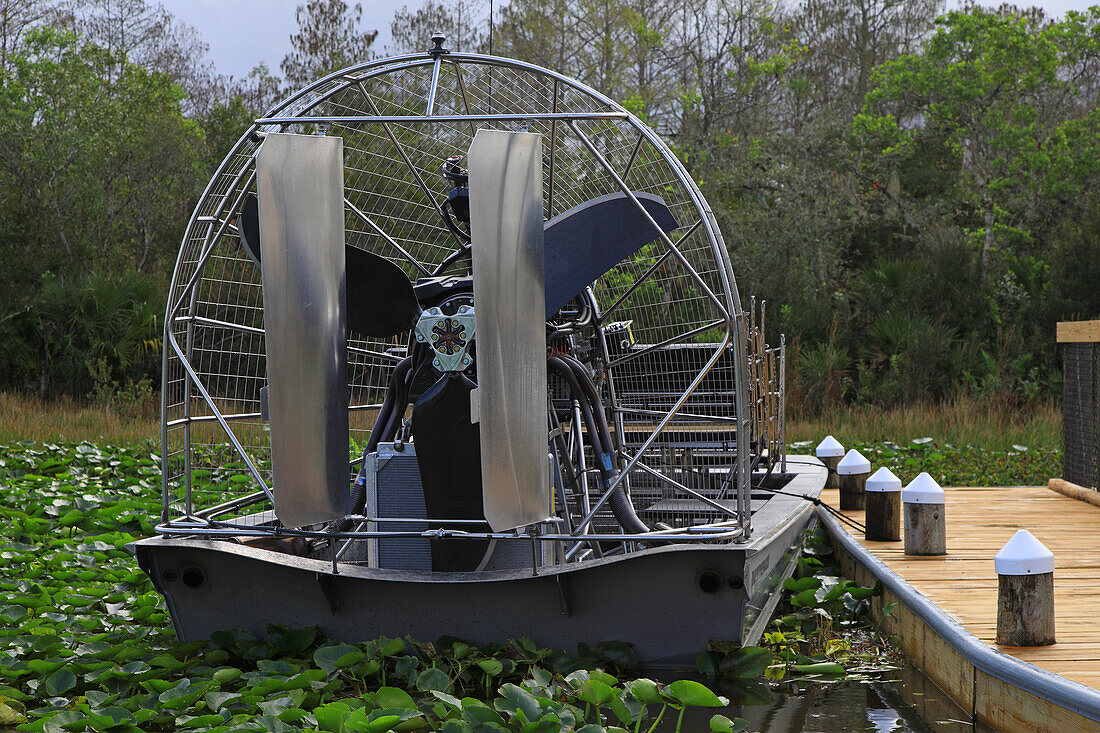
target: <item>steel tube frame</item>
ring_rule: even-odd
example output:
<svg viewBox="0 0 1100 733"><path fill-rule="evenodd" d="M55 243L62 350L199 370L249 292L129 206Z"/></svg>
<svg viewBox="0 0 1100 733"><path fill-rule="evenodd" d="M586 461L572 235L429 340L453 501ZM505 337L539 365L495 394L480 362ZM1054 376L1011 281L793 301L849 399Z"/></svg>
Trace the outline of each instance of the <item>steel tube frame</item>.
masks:
<svg viewBox="0 0 1100 733"><path fill-rule="evenodd" d="M555 132L559 121L567 122L601 165L647 218L652 219L600 153L575 124L579 120L624 119L637 130L640 136L623 175L629 175L642 141L647 140L666 156L696 209L704 214L709 243L720 264L717 273L726 289L724 303L715 295L665 233L656 226L656 231L670 248L669 253L677 257L707 296L724 314L727 332L718 349L670 411L664 414L657 429L643 445L642 453L651 446L657 433L663 430L713 367L724 349L732 342L740 348L733 349L738 430L739 436L749 436L744 395L746 383L745 362L743 335L735 327L743 318L728 257L718 242L715 222L697 187L665 145L654 133L627 113L622 107L590 87L555 72L522 62L474 54L450 54L446 60L454 65L467 112L469 105L461 70L462 64L500 66L530 71L554 79L555 93L561 82L607 104L608 112L495 115L449 115L422 117L393 116L313 117L302 116L338 91L356 84L373 106L373 102L362 83L377 75L439 62L425 54L413 54L395 58L368 62L319 80L276 107L272 116L261 118L239 140L234 153L263 125L277 125L363 122L421 124L425 122L468 122L473 130L478 122L528 121L545 120L550 122ZM743 495L748 491L749 456L738 450L738 501L744 504L738 535L747 534L749 527L748 507ZM194 382L215 413L212 417L219 422L261 486L268 491L253 463L234 436L201 382ZM196 288L211 251L229 225L227 217L219 222L219 232L203 249L183 293ZM246 163L222 197L221 210L229 196L236 190L246 191L248 184L239 190L240 178L250 172L251 163ZM197 379L197 374L180 351L174 337L164 339L184 364L190 382ZM222 163L204 191L203 201L234 157L232 153ZM171 287L174 292L186 248L178 256ZM186 243L196 223L206 217L196 210L185 234ZM166 507L169 499L168 474L165 470L162 486L163 499ZM634 466L629 464L610 488L617 488ZM167 444L168 421L162 419L162 443ZM388 354L365 352L391 361L397 359ZM180 301L168 309L174 315L182 304L183 296ZM162 391L162 411L167 414L167 398ZM166 333L173 326L174 318L166 318ZM593 516L607 498L606 494L592 511ZM164 359L166 380L169 353L166 349ZM614 535L618 540L630 540L632 536ZM702 219L692 227L692 232L701 225ZM419 180L418 172L410 165L410 169ZM230 213L240 204L238 199ZM555 133L551 142L556 146Z"/></svg>
<svg viewBox="0 0 1100 733"><path fill-rule="evenodd" d="M313 539L412 539L509 540L566 542L587 541L619 541L642 542L657 540L668 541L675 540L700 543L736 539L744 536L741 526L731 527L725 522L714 525L697 525L690 528L657 531L634 534L578 534L548 533L535 535L517 533L469 532L444 528L422 531L380 531L328 532L279 528L262 528L256 525L234 525L227 523L206 522L194 524L173 521L156 525L157 534L217 537L261 536L266 537L305 537ZM446 522L450 520L432 520L418 519L417 522Z"/></svg>
<svg viewBox="0 0 1100 733"><path fill-rule="evenodd" d="M520 113L502 114L416 116L412 115L383 115L376 112L376 115L280 117L257 118L254 124L261 125L327 124L339 124L347 126L366 124L424 124L476 122L513 122L599 120L628 120L629 113L612 112Z"/></svg>

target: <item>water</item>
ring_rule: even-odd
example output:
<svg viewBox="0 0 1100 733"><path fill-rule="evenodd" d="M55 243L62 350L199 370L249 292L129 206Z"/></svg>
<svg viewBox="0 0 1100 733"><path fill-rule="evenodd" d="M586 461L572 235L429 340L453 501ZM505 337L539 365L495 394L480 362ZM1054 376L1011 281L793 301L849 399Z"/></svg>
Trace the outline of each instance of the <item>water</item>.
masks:
<svg viewBox="0 0 1100 733"><path fill-rule="evenodd" d="M683 733L709 732L709 718L717 712L730 718L741 717L751 722L748 731L770 733L995 733L991 728L972 722L969 715L957 706L919 670L906 663L903 668L871 678L846 679L833 683L790 683L770 686L762 681L743 684L725 682L711 683L712 688L732 701L725 710L690 709L685 715ZM671 733L675 728L675 717L668 722L662 721L661 731Z"/></svg>

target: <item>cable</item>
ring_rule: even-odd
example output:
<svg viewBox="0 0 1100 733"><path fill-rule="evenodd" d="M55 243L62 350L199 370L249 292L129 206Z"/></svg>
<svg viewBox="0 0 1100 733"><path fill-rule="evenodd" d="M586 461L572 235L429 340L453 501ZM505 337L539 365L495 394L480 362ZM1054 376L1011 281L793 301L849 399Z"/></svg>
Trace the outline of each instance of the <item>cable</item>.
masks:
<svg viewBox="0 0 1100 733"><path fill-rule="evenodd" d="M866 532L866 526L852 519L819 498L768 488L761 485L755 485L751 487L754 490L768 491L774 494L798 498L808 501L817 506L822 507L843 522L862 532ZM815 464L805 464L808 465L817 465Z"/></svg>

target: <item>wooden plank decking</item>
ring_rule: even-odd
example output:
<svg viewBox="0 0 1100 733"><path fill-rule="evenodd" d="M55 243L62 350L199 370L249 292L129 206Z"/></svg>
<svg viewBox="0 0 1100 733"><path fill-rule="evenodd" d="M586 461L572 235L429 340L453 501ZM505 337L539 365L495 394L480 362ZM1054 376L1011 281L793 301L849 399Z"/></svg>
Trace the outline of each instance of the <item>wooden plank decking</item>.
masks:
<svg viewBox="0 0 1100 733"><path fill-rule="evenodd" d="M904 555L902 542L867 542L859 531L846 527L849 533L907 582L959 622L975 636L995 648L1054 673L1096 689L1100 689L1100 508L1062 495L1046 487L946 488L947 557L914 557ZM997 646L994 642L997 606L997 580L992 557L1017 529L1028 529L1055 554L1055 582L1056 644L1048 647L1025 648ZM833 488L822 493L822 499L833 507L839 507L839 493ZM862 510L843 513L862 523Z"/></svg>

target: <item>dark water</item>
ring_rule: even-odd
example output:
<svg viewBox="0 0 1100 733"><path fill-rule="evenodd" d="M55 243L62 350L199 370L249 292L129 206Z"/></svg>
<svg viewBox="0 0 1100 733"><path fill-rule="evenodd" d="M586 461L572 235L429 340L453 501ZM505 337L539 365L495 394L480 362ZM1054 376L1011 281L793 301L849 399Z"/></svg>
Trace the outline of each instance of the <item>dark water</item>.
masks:
<svg viewBox="0 0 1100 733"><path fill-rule="evenodd" d="M850 679L832 683L790 683L772 686L762 683L743 685L724 683L712 684L712 688L731 700L731 705L723 710L690 709L685 716L682 733L708 732L710 716L717 712L730 718L741 717L751 722L748 730L767 733L994 733L990 728L976 723L916 668L908 665L901 669L866 679ZM676 722L674 717L667 726L662 720L661 732L674 731Z"/></svg>

